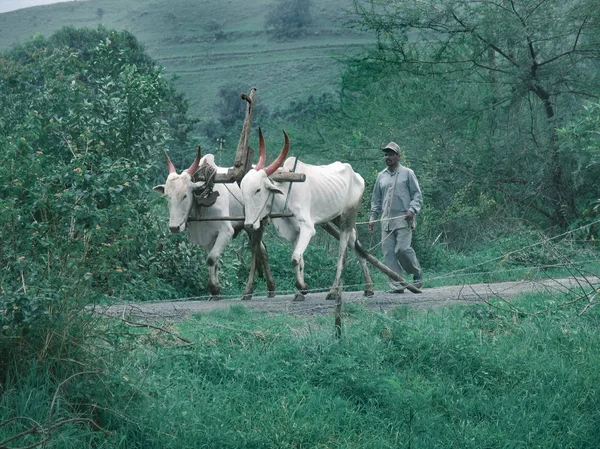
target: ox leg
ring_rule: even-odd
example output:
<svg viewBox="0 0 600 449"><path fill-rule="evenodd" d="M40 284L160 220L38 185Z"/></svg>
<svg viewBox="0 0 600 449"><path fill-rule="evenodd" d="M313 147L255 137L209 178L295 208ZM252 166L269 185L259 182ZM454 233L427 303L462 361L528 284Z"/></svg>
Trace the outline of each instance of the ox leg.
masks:
<svg viewBox="0 0 600 449"><path fill-rule="evenodd" d="M338 258L336 269L336 273L335 277L334 282L326 298L328 300L339 300L341 297L341 279L346 258L346 255L350 233L350 231L346 229L340 229L339 249Z"/></svg>
<svg viewBox="0 0 600 449"><path fill-rule="evenodd" d="M308 285L304 281L304 262L303 255L301 255L299 261L293 260L294 269L296 276L296 285L297 291L294 297L293 301L305 301L305 296L308 292Z"/></svg>
<svg viewBox="0 0 600 449"><path fill-rule="evenodd" d="M275 296L275 283L271 273L270 266L268 260L268 254L262 238L264 231L264 224L259 229L249 234L251 242L251 251L252 255L251 264L249 272L249 276L242 299L245 300L251 300L254 289L254 277L257 270L260 271L261 266L264 270L267 280L268 297L272 297Z"/></svg>
<svg viewBox="0 0 600 449"><path fill-rule="evenodd" d="M261 239L260 245L261 255L261 262L265 271L266 280L267 286L268 297L274 297L276 294L276 285L273 277L271 272L268 257L268 253L266 247Z"/></svg>
<svg viewBox="0 0 600 449"><path fill-rule="evenodd" d="M364 296L369 297L374 295L374 285L368 268L366 259L357 251L356 247L357 239L357 235L356 228L354 228L350 235L349 245L354 251L361 267L363 274L364 282L365 286L364 291Z"/></svg>
<svg viewBox="0 0 600 449"><path fill-rule="evenodd" d="M220 233L217 237L207 257L207 264L209 268L209 279L208 288L211 294L208 300L221 300L221 289L218 278L218 264L220 256L224 250L224 249L231 238L232 234L228 233Z"/></svg>
<svg viewBox="0 0 600 449"><path fill-rule="evenodd" d="M260 234L259 243L260 243L259 250L260 257L257 263L257 266L260 271L261 267L264 271L264 275L266 278L267 290L267 294L269 298L276 296L276 287L274 279L271 272L270 267L267 249L264 244L263 235L269 220L265 218L261 221L261 225L259 229Z"/></svg>
<svg viewBox="0 0 600 449"><path fill-rule="evenodd" d="M357 238L356 228L354 228L350 236L349 245L354 250L362 269L365 285L364 296L374 296L374 286L367 263L367 259L360 250L361 249L364 251ZM330 223L326 223L322 225L324 230L338 240L340 240L340 231ZM340 223L339 216L334 221L338 227Z"/></svg>
<svg viewBox="0 0 600 449"><path fill-rule="evenodd" d="M303 300L308 291L309 287L304 280L304 262L303 255L314 233L314 229L311 233L310 229L301 228L296 241L292 258L292 262L296 276L296 287L298 291L294 300ZM303 299L299 299L301 295Z"/></svg>
<svg viewBox="0 0 600 449"><path fill-rule="evenodd" d="M209 276L208 288L210 293L209 301L220 300L221 288L218 281L218 258L216 261L213 259L207 259Z"/></svg>
<svg viewBox="0 0 600 449"><path fill-rule="evenodd" d="M250 236L251 242L251 262L249 270L249 274L247 282L244 293L241 300L251 300L254 289L254 278L257 267L257 258L260 256L257 254L256 245L254 241L255 240L253 235Z"/></svg>

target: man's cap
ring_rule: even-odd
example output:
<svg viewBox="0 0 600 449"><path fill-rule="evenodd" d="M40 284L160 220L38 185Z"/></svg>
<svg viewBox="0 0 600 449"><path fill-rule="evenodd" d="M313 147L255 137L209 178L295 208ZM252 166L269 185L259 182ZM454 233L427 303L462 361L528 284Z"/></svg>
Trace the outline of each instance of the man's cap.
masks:
<svg viewBox="0 0 600 449"><path fill-rule="evenodd" d="M392 141L393 142L388 143L382 150L383 151L390 150L394 152L399 155L401 151L399 145Z"/></svg>

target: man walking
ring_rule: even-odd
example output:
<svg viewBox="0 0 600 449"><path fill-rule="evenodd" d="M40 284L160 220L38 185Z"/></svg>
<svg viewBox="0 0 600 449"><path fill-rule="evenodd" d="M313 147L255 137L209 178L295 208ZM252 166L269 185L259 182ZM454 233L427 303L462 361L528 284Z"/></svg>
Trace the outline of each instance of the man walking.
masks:
<svg viewBox="0 0 600 449"><path fill-rule="evenodd" d="M370 221L368 227L370 232L374 231L375 223L381 213L382 249L386 265L391 269L401 275L404 271L413 275L415 287L419 288L423 285L422 270L412 246L412 232L416 227L415 217L420 211L422 203L422 195L417 178L412 170L399 164L401 148L394 142L390 142L384 149L384 160L387 167L378 174L373 191L371 205ZM388 283L394 293L404 293L404 288L400 283L388 277Z"/></svg>

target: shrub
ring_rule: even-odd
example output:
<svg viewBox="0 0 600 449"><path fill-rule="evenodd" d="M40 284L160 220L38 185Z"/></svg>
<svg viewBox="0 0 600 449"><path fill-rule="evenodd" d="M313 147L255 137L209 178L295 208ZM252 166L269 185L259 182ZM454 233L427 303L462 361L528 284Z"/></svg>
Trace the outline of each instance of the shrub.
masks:
<svg viewBox="0 0 600 449"><path fill-rule="evenodd" d="M162 281L169 272L159 268L168 265L172 250L157 251L156 241L164 238L165 231L156 220L156 211L159 200L148 186L162 162L162 152L185 139L185 131L191 124L185 117L187 106L131 34L99 28L95 30L65 28L48 39L38 36L3 55L0 60L0 180L4 187L0 193L0 267L1 308L0 324L4 337L34 339L31 330L53 329L74 313L89 303L108 297L124 299L152 298L174 292L173 287ZM151 252L158 258L151 268L144 257Z"/></svg>
<svg viewBox="0 0 600 449"><path fill-rule="evenodd" d="M265 19L265 26L267 30L271 31L276 39L282 39L297 38L301 36L312 22L312 18L310 10L311 4L311 0L277 0Z"/></svg>

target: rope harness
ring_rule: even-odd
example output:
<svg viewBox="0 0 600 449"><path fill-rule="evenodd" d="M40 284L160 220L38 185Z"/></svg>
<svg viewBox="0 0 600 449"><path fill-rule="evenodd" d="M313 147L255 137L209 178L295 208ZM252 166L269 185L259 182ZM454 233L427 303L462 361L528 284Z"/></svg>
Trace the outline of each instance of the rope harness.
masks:
<svg viewBox="0 0 600 449"><path fill-rule="evenodd" d="M214 191L214 184L215 176L217 172L216 168L204 162L202 166L196 171L192 177L192 182L197 182L198 179L202 178L206 180L204 186L200 189L194 189L193 193L194 197L197 215L200 216L201 208L204 207L210 207L215 203L219 193Z"/></svg>
<svg viewBox="0 0 600 449"><path fill-rule="evenodd" d="M258 221L258 217L260 217L267 206L268 201L269 203L269 198L271 198L271 204L268 215L271 215L273 212L273 207L275 196L275 194L271 192L265 203L261 209L256 220L252 224L256 223ZM282 212L283 213L287 212L288 207L288 203L293 183L294 182L289 182L286 198ZM295 173L298 161L297 156L295 159L294 165L291 172Z"/></svg>
<svg viewBox="0 0 600 449"><path fill-rule="evenodd" d="M270 192L270 193L261 209L260 209L259 213L256 218L252 223L253 226L260 218L267 205L269 202L269 198L271 198L271 204L269 212L269 215L272 211L274 199L274 193Z"/></svg>

